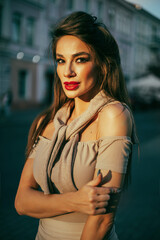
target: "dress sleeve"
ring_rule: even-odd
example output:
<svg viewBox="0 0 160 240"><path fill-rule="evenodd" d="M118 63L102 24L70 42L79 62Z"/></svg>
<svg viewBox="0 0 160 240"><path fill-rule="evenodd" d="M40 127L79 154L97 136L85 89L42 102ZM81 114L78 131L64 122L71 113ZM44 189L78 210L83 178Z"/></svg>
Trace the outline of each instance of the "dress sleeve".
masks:
<svg viewBox="0 0 160 240"><path fill-rule="evenodd" d="M97 157L96 168L99 169L109 170L121 173L126 173L129 156L131 152L132 148L132 142L130 137L124 136L114 136L112 137L106 137L100 140L99 145L98 153Z"/></svg>

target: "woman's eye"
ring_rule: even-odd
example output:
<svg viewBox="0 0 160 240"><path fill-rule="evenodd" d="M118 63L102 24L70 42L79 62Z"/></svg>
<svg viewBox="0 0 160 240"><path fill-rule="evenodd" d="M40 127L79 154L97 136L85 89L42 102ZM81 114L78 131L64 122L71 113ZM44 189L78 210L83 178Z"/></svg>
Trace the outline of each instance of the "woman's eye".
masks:
<svg viewBox="0 0 160 240"><path fill-rule="evenodd" d="M62 59L56 59L56 61L59 65L60 64L64 63L64 60Z"/></svg>
<svg viewBox="0 0 160 240"><path fill-rule="evenodd" d="M84 63L88 61L88 59L86 58L79 58L75 61L78 63Z"/></svg>

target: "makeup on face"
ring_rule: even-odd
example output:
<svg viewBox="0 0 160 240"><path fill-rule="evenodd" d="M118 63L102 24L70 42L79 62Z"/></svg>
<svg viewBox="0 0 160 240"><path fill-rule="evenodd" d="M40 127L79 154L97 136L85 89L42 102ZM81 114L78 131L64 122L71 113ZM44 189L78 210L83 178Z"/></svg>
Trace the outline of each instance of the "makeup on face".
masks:
<svg viewBox="0 0 160 240"><path fill-rule="evenodd" d="M89 47L86 43L82 41L78 38L74 36L67 35L60 38L57 43L56 52L57 69L57 73L61 82L63 89L67 97L72 98L80 97L86 99L90 98L91 93L90 93L93 89L95 85L96 77L97 76L96 71L95 62L91 51Z"/></svg>
<svg viewBox="0 0 160 240"><path fill-rule="evenodd" d="M70 91L77 89L79 86L80 82L73 81L67 82L68 81L64 82L64 85L67 90L72 90Z"/></svg>

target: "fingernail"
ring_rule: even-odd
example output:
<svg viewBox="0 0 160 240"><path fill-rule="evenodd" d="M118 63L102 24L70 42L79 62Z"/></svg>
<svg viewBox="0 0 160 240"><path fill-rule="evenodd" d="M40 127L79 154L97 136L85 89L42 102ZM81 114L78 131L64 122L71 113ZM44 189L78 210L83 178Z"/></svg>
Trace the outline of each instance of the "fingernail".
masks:
<svg viewBox="0 0 160 240"><path fill-rule="evenodd" d="M122 189L120 188L111 188L111 194L121 193L122 191Z"/></svg>
<svg viewBox="0 0 160 240"><path fill-rule="evenodd" d="M101 172L100 168L97 173L97 177Z"/></svg>
<svg viewBox="0 0 160 240"><path fill-rule="evenodd" d="M116 193L121 193L122 189L118 189L117 188Z"/></svg>
<svg viewBox="0 0 160 240"><path fill-rule="evenodd" d="M113 188L110 188L110 194L113 194L114 192Z"/></svg>

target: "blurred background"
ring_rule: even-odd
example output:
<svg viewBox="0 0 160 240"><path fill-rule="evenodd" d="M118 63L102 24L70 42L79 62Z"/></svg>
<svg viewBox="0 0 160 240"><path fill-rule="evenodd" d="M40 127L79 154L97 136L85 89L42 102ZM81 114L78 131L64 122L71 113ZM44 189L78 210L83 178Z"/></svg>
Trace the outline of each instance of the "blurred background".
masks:
<svg viewBox="0 0 160 240"><path fill-rule="evenodd" d="M160 2L157 0L150 1L146 0L135 0L131 1L119 0L17 0L0 0L0 239L7 240L34 239L37 228L38 220L23 216L18 216L14 209L14 199L24 162L24 155L28 132L30 126L33 120L43 109L51 104L53 97L53 93L54 71L50 44L51 42L51 32L58 20L62 17L72 12L81 10L92 14L105 23L117 41L119 46L123 70L129 92L140 141L141 152L139 161L137 155L137 149L135 149L132 166L132 182L128 190L123 194L117 216L116 221L116 225L120 240L160 240L160 223L159 219L160 215L160 180L159 176L160 162L160 74Z"/></svg>

